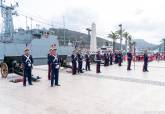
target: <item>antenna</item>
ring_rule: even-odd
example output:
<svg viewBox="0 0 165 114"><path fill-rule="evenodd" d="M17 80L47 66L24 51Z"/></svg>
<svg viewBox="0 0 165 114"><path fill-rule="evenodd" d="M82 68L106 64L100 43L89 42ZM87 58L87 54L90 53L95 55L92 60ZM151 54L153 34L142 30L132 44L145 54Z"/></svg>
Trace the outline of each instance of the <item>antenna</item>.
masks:
<svg viewBox="0 0 165 114"><path fill-rule="evenodd" d="M10 6L8 6L4 4L6 2L2 0L1 1L1 7L0 5L1 9L1 13L3 20L2 34L3 33L5 34L1 37L4 37L0 39L4 41L1 42L11 42L13 39L13 33L14 29L13 20L13 15L18 15L16 11L15 12L15 8L19 6L17 1L15 5L10 4L12 5Z"/></svg>
<svg viewBox="0 0 165 114"><path fill-rule="evenodd" d="M65 37L66 37L65 33L66 35L65 26L65 17L63 15L63 20L64 28L64 44L65 46L66 38Z"/></svg>
<svg viewBox="0 0 165 114"><path fill-rule="evenodd" d="M1 14L3 18L3 0L1 0L1 7L0 5L1 9Z"/></svg>

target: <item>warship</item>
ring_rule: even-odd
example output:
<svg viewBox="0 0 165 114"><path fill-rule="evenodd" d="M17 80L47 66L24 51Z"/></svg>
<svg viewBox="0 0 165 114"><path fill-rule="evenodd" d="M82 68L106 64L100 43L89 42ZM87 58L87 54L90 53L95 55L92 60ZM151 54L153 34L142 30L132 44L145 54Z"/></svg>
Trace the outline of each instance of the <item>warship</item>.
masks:
<svg viewBox="0 0 165 114"><path fill-rule="evenodd" d="M1 0L1 7L0 5L2 18L3 20L3 24L2 29L0 35L0 60L3 61L5 55L6 56L19 56L23 54L23 51L25 47L29 47L34 59L38 60L41 59L46 59L49 50L52 45L56 45L58 49L58 55L61 56L71 55L72 51L74 50L74 46L70 43L67 45L63 46L59 45L58 37L51 31L44 29L43 30L37 29L25 30L21 28L17 30L14 30L13 17L13 15L17 15L17 13L15 10L16 7L18 7L18 3L17 3L14 5L9 6L5 5L3 1ZM39 61L38 63L36 62L36 64L39 64Z"/></svg>
<svg viewBox="0 0 165 114"><path fill-rule="evenodd" d="M2 0L0 1L1 15L3 20L2 25L3 23L2 29L0 35L0 62L1 72L2 76L7 77L8 73L16 72L21 71L22 74L21 61L21 56L24 52L23 51L26 46L30 49L30 52L34 59L34 65L42 65L47 64L47 55L49 51L49 50L52 46L56 46L58 54L63 61L67 62L75 47L70 43L67 45L61 46L63 45L59 45L59 41L57 35L54 34L53 31L48 30L44 29L29 29L25 30L21 28L17 30L14 29L13 18L14 15L17 15L16 7L20 7L16 1L15 5L6 5L4 1ZM17 69L16 71L14 70Z"/></svg>

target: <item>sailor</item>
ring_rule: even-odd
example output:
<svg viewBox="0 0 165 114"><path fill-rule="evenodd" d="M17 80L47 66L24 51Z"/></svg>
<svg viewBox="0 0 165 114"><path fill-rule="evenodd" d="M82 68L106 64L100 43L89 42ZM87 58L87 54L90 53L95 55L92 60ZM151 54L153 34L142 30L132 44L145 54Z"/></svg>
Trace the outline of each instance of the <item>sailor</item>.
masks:
<svg viewBox="0 0 165 114"><path fill-rule="evenodd" d="M89 49L85 55L85 56L86 68L85 66L86 71L89 70L90 72L90 56Z"/></svg>
<svg viewBox="0 0 165 114"><path fill-rule="evenodd" d="M52 71L51 80L51 87L53 87L54 83L55 80L55 86L60 86L58 82L59 80L59 75L60 61L56 51L57 50L55 46L53 49L52 47L52 53L50 59L51 67Z"/></svg>
<svg viewBox="0 0 165 114"><path fill-rule="evenodd" d="M52 79L51 78L51 70L52 72L51 68L51 64L50 60L51 56L51 51L53 50L50 49L47 57L48 61L48 80Z"/></svg>
<svg viewBox="0 0 165 114"><path fill-rule="evenodd" d="M127 70L131 70L131 66L132 56L131 50L129 50L129 52L127 54L127 59L128 65L127 66Z"/></svg>
<svg viewBox="0 0 165 114"><path fill-rule="evenodd" d="M119 51L117 55L118 59L118 65L121 66L122 60L122 58L123 56L121 51Z"/></svg>
<svg viewBox="0 0 165 114"><path fill-rule="evenodd" d="M82 69L83 61L83 57L80 49L78 53L77 52L78 64L78 73L83 73Z"/></svg>
<svg viewBox="0 0 165 114"><path fill-rule="evenodd" d="M110 61L109 55L107 50L106 55L106 65L109 66L109 59Z"/></svg>
<svg viewBox="0 0 165 114"><path fill-rule="evenodd" d="M115 64L119 63L118 62L118 51L115 51L114 55L115 57Z"/></svg>
<svg viewBox="0 0 165 114"><path fill-rule="evenodd" d="M96 55L96 73L102 73L100 71L101 59L100 51L98 51Z"/></svg>
<svg viewBox="0 0 165 114"><path fill-rule="evenodd" d="M145 50L144 55L144 59L143 72L148 72L148 67L147 69L148 65L148 55L147 50Z"/></svg>
<svg viewBox="0 0 165 114"><path fill-rule="evenodd" d="M109 66L109 57L107 52L105 52L104 55L104 66Z"/></svg>
<svg viewBox="0 0 165 114"><path fill-rule="evenodd" d="M112 65L113 59L113 54L111 50L109 52L109 57L110 65Z"/></svg>
<svg viewBox="0 0 165 114"><path fill-rule="evenodd" d="M107 66L106 54L106 52L104 52L104 66Z"/></svg>
<svg viewBox="0 0 165 114"><path fill-rule="evenodd" d="M29 54L29 50L30 49L26 48L24 50L24 55L22 55L23 70L24 73L23 78L23 86L26 86L26 78L28 78L28 81L29 85L32 85L32 76L31 71L32 73L32 68L33 60L32 55Z"/></svg>
<svg viewBox="0 0 165 114"><path fill-rule="evenodd" d="M77 60L76 51L74 50L72 55L71 56L72 61L71 59L72 62L72 75L75 75L77 70Z"/></svg>

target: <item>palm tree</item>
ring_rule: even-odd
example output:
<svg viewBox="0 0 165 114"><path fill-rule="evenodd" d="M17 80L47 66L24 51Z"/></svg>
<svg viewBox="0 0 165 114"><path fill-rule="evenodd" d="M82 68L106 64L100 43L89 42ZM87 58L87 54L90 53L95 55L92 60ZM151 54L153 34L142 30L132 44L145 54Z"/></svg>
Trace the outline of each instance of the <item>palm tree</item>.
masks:
<svg viewBox="0 0 165 114"><path fill-rule="evenodd" d="M123 34L125 31L124 29L119 29L121 30L117 30L115 33L119 36L121 37L119 37L120 39L120 50L122 50L122 42L123 38L122 40Z"/></svg>
<svg viewBox="0 0 165 114"><path fill-rule="evenodd" d="M127 32L126 32L122 34L124 35L123 36L125 39L125 48L127 54L127 50L128 40L129 33Z"/></svg>
<svg viewBox="0 0 165 114"><path fill-rule="evenodd" d="M130 35L128 35L128 40L129 50L132 50L132 36Z"/></svg>
<svg viewBox="0 0 165 114"><path fill-rule="evenodd" d="M116 33L111 31L110 35L109 33L108 36L108 37L112 39L113 43L113 52L115 52L116 46L116 41L118 38L118 34L116 34Z"/></svg>

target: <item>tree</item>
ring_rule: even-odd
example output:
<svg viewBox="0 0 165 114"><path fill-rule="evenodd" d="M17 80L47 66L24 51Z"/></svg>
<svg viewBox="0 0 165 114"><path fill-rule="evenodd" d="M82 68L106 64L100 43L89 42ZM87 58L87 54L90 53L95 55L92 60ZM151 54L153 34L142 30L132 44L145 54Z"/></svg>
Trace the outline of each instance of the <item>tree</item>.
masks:
<svg viewBox="0 0 165 114"><path fill-rule="evenodd" d="M132 36L130 35L129 34L128 39L129 50L132 50Z"/></svg>
<svg viewBox="0 0 165 114"><path fill-rule="evenodd" d="M110 32L112 33L108 34L108 37L112 39L113 45L113 53L115 51L116 47L116 41L119 37L117 36L119 35L114 32Z"/></svg>
<svg viewBox="0 0 165 114"><path fill-rule="evenodd" d="M129 34L130 33L126 32L122 34L124 35L123 36L125 39L125 48L127 54L127 50L128 40Z"/></svg>
<svg viewBox="0 0 165 114"><path fill-rule="evenodd" d="M123 38L122 40L123 34L125 31L124 29L119 29L121 30L117 30L115 33L119 36L120 40L120 50L122 50L122 42Z"/></svg>

